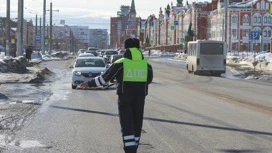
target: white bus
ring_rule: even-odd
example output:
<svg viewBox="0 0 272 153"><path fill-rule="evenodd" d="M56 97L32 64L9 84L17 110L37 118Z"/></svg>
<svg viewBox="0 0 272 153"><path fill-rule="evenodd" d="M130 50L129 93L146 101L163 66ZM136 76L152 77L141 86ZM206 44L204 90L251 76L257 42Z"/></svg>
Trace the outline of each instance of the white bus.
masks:
<svg viewBox="0 0 272 153"><path fill-rule="evenodd" d="M222 73L225 73L226 69L226 56L227 52L226 48L226 44L224 41L206 40L199 40L195 41L192 41L188 42L187 58L186 63L186 67L189 73L200 74L200 73L204 74L208 74L216 76L221 76Z"/></svg>

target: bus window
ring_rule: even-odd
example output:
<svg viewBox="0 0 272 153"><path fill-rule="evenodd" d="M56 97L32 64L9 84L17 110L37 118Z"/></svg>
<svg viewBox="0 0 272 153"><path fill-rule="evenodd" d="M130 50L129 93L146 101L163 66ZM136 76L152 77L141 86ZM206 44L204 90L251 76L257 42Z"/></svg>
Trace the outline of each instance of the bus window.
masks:
<svg viewBox="0 0 272 153"><path fill-rule="evenodd" d="M192 44L189 44L189 50L188 55L190 55L191 57L192 53Z"/></svg>
<svg viewBox="0 0 272 153"><path fill-rule="evenodd" d="M200 54L216 55L223 55L224 53L224 45L221 43L201 43L200 46L200 52L201 50Z"/></svg>
<svg viewBox="0 0 272 153"><path fill-rule="evenodd" d="M196 47L198 45L194 44L194 49L193 56L196 56L196 50L197 52Z"/></svg>

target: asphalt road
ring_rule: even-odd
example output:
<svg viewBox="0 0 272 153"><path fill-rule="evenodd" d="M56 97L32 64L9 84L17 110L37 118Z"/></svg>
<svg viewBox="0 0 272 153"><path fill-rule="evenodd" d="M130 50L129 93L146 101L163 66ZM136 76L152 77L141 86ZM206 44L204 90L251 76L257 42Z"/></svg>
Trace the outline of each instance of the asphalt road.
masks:
<svg viewBox="0 0 272 153"><path fill-rule="evenodd" d="M141 143L139 149L139 153L272 153L272 104L271 83L253 81L237 80L233 80L221 77L199 76L194 76L178 66L174 66L169 63L165 64L150 60L154 70L154 82L150 85L149 94L146 99L145 115ZM117 103L117 98L114 87L108 90L71 90L71 69L67 68L72 64L72 60L66 61L55 61L42 63L47 67L56 73L56 81L48 83L41 87L45 90L50 90L52 95L48 97L46 101L37 103L31 103L27 105L40 105L40 108L25 122L23 128L16 133L15 140L8 145L7 149L2 151L9 153L46 153L50 152L55 153L122 153L122 141L118 116Z"/></svg>

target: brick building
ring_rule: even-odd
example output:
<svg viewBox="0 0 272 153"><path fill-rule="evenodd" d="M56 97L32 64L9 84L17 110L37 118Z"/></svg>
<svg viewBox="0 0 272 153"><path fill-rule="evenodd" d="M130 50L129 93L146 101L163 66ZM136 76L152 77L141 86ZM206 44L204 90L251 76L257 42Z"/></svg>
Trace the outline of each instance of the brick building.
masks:
<svg viewBox="0 0 272 153"><path fill-rule="evenodd" d="M110 26L110 48L123 48L122 43L124 39L125 35L124 31L126 26L126 23L128 19L129 10L129 6L126 6L122 5L120 9L122 11L118 11L117 13L117 17L111 17Z"/></svg>
<svg viewBox="0 0 272 153"><path fill-rule="evenodd" d="M270 50L270 43L272 24L271 16L269 12L270 1L264 0L256 0L252 1L243 2L231 5L230 4L229 14L230 18L229 19L229 27L228 31L229 37L228 43L230 47L228 48L231 50L242 51L246 50L251 51ZM253 31L259 31L261 35L261 39L259 40L252 41L249 34Z"/></svg>
<svg viewBox="0 0 272 153"><path fill-rule="evenodd" d="M155 24L153 29L147 23L146 26L145 35L148 35L150 40L156 40L157 43L151 45L148 49L157 49L171 51L176 51L180 49L185 49L186 43L189 27L191 24L194 35L191 40L201 39L220 40L224 40L225 28L225 8L223 0L213 0L210 2L201 2L189 4L187 1L184 5L176 3L176 6L171 4L169 13L167 13L169 4L165 9L164 14L161 8L158 17L151 15L147 21L148 22L154 22ZM272 20L269 11L269 7L270 1L266 0L255 0L251 1L233 0L229 5L227 15L227 39L228 49L238 51L249 51L270 50L270 41L272 25ZM250 36L251 31L259 31L262 39L252 42Z"/></svg>
<svg viewBox="0 0 272 153"><path fill-rule="evenodd" d="M137 38L141 38L140 39L142 43L143 36L141 32L141 18L136 16L137 13L136 12L135 4L134 0L132 0L131 5L131 7L127 6L121 6L120 11L117 12L117 17L111 17L110 26L110 48L122 48L124 47L123 43L125 39L132 36L132 35Z"/></svg>

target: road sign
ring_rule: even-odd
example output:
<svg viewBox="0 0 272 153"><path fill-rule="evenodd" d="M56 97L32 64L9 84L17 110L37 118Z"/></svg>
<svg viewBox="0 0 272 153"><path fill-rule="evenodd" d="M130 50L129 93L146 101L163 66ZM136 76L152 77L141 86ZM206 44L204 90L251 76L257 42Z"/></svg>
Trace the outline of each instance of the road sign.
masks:
<svg viewBox="0 0 272 153"><path fill-rule="evenodd" d="M130 21L127 21L126 24L126 26L129 26L130 25Z"/></svg>
<svg viewBox="0 0 272 153"><path fill-rule="evenodd" d="M178 21L176 19L174 22L174 25L178 25Z"/></svg>
<svg viewBox="0 0 272 153"><path fill-rule="evenodd" d="M260 38L260 32L258 31L252 31L251 34L251 40L259 40Z"/></svg>
<svg viewBox="0 0 272 153"><path fill-rule="evenodd" d="M36 35L35 39L37 41L35 42L40 42L41 40L41 36L40 35Z"/></svg>

